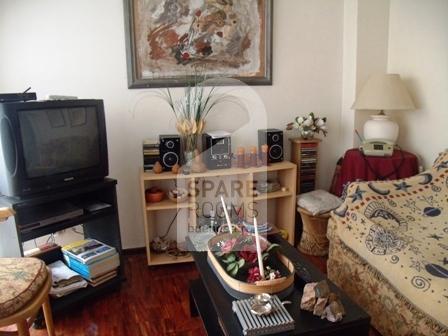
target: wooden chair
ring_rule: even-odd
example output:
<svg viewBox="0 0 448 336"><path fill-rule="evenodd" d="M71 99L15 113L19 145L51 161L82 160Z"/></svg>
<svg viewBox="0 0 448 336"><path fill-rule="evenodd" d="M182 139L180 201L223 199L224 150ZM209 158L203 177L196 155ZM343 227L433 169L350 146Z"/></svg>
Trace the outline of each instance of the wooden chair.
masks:
<svg viewBox="0 0 448 336"><path fill-rule="evenodd" d="M48 335L55 336L51 308L49 301L49 293L52 283L52 279L51 274L45 265L41 260L34 258L0 258L0 328L15 324L18 332L0 331L0 335L6 335L17 334L21 336L29 335L29 330L30 326L41 307L44 314ZM14 214L11 209L0 208L0 222Z"/></svg>

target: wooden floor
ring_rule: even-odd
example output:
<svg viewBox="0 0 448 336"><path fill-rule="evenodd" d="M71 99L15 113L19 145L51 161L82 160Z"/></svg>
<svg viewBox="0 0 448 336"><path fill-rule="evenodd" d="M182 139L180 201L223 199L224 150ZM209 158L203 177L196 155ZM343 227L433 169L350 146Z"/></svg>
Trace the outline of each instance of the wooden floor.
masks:
<svg viewBox="0 0 448 336"><path fill-rule="evenodd" d="M206 335L200 318L191 318L189 313L188 284L189 280L197 278L198 274L193 263L153 267L146 267L146 257L143 253L125 256L127 282L123 285L121 290L109 295L101 297L80 307L77 311L55 317L56 335L61 336L121 336L192 335L197 336ZM325 259L312 256L311 261L324 271L326 266ZM31 336L40 336L47 335L44 330L31 330ZM380 336L373 329L369 336Z"/></svg>

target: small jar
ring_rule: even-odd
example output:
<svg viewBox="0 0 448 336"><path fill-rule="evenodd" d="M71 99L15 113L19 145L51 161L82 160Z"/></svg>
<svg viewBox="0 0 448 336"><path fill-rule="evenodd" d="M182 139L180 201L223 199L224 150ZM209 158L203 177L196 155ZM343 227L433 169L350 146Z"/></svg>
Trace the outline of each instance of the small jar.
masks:
<svg viewBox="0 0 448 336"><path fill-rule="evenodd" d="M237 167L240 168L244 168L245 164L245 151L243 147L238 147L237 150L237 156L236 154L237 162Z"/></svg>
<svg viewBox="0 0 448 336"><path fill-rule="evenodd" d="M251 158L250 153L246 153L245 155L244 164L244 168L248 168L251 167Z"/></svg>
<svg viewBox="0 0 448 336"><path fill-rule="evenodd" d="M257 167L257 148L254 146L250 148L250 166L253 167Z"/></svg>
<svg viewBox="0 0 448 336"><path fill-rule="evenodd" d="M260 156L262 165L267 166L268 164L268 154L269 146L266 144L265 144L261 146L261 154Z"/></svg>

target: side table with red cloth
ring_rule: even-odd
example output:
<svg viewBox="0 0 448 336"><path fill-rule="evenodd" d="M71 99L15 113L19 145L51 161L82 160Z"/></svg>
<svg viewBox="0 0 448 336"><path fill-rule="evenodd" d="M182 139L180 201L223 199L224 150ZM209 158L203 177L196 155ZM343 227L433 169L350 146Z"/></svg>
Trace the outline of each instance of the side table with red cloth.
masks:
<svg viewBox="0 0 448 336"><path fill-rule="evenodd" d="M341 196L345 185L358 180L366 181L379 180L390 180L406 178L418 174L418 159L414 154L401 150L395 149L392 156L386 157L365 156L359 149L350 149L345 154L342 163L339 176L331 191L337 196Z"/></svg>

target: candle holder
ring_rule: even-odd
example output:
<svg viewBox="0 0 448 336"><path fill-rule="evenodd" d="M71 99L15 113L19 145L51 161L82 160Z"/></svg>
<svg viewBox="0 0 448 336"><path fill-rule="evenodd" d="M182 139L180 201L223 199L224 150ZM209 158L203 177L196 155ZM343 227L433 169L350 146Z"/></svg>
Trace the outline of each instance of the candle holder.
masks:
<svg viewBox="0 0 448 336"><path fill-rule="evenodd" d="M234 297L239 299L248 298L256 294L266 293L271 294L277 294L281 299L287 296L292 292L294 285L294 265L286 256L276 249L277 244L270 244L264 237L259 237L260 246L263 250L263 254L267 254L263 267L266 270L266 274L273 275L271 279L262 279L255 274L259 268L256 255L255 240L255 235L233 231L233 233L220 234L210 239L208 243L208 260L210 266L227 292Z"/></svg>

